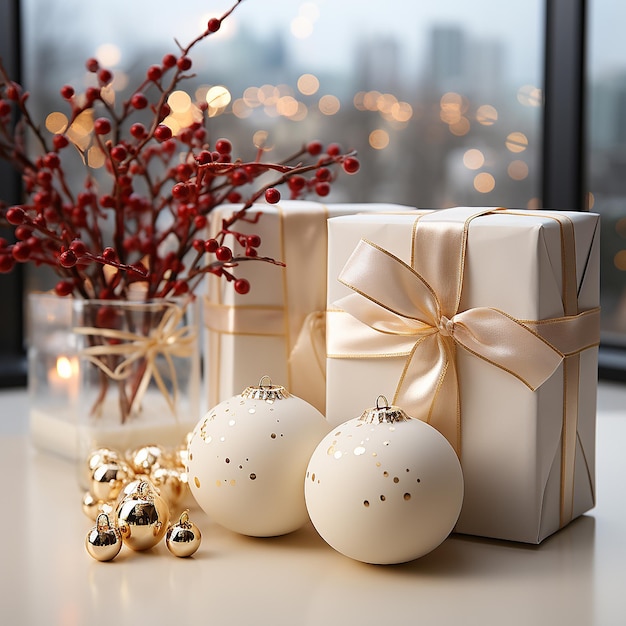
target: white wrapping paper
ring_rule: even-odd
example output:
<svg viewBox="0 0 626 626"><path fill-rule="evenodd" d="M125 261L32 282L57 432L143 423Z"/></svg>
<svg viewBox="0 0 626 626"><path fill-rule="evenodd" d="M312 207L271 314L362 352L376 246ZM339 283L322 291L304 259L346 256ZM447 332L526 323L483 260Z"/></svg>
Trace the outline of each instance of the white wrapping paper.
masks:
<svg viewBox="0 0 626 626"><path fill-rule="evenodd" d="M591 346L577 354L575 371L568 357L535 392L515 377L459 347L456 351L460 405L459 451L466 485L464 505L456 530L462 533L533 543L537 543L594 505L595 422L597 370L597 346ZM599 300L598 215L581 213L512 211L488 214L472 220L469 225L462 295L458 311L491 306L519 320L540 321L571 315L571 297L564 293L574 282L573 303L579 311L597 310ZM349 313L337 311L337 302L353 292L337 279L361 239L368 240L411 265L416 213L404 215L362 215L336 218L329 221L328 303L327 418L334 425L357 416L382 394L391 400L395 397L408 357L395 355L392 349L379 349L377 355L337 353L345 327L337 321ZM569 261L565 263L563 221L573 226L572 246L568 246ZM377 268L362 268L365 276ZM573 407L575 430L571 432ZM438 212L445 221L445 212Z"/></svg>
<svg viewBox="0 0 626 626"><path fill-rule="evenodd" d="M206 336L206 376L209 407L213 406L259 382L262 376L267 375L276 383L284 385L290 392L308 401L324 414L325 407L325 324L327 257L327 218L351 213L407 210L409 207L387 204L324 204L308 201L283 201L275 205L260 204L249 211L249 216L262 213L257 223L238 222L233 228L241 232L259 234L262 243L258 253L287 263L285 268L262 262L245 262L233 270L237 277L247 278L251 285L250 293L243 295L237 294L230 283L211 275L208 281L208 293L203 302ZM211 233L219 230L222 219L230 217L239 205L224 205L211 213Z"/></svg>

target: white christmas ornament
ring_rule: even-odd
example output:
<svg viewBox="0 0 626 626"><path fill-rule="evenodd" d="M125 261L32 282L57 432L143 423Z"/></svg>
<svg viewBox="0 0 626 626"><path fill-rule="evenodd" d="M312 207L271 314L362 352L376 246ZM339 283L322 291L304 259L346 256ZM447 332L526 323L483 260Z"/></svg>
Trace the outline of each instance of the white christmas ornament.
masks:
<svg viewBox="0 0 626 626"><path fill-rule="evenodd" d="M286 391L284 387L270 384L264 385L265 376L257 387L249 387L240 394L220 403L208 412L197 424L189 441L187 467L190 489L198 504L213 520L229 529L242 534L261 537L282 535L296 530L309 520L304 497L304 479L308 461L316 445L329 430L329 426L322 414L310 404Z"/></svg>
<svg viewBox="0 0 626 626"><path fill-rule="evenodd" d="M333 429L319 444L312 455L306 472L305 491L306 502L312 523L325 541L339 552L353 559L374 564L390 564L406 562L425 555L443 542L452 530L460 514L464 488L461 467L455 452L444 436L425 422L409 417L399 407L389 407L381 395L375 407ZM386 406L379 407L381 397Z"/></svg>

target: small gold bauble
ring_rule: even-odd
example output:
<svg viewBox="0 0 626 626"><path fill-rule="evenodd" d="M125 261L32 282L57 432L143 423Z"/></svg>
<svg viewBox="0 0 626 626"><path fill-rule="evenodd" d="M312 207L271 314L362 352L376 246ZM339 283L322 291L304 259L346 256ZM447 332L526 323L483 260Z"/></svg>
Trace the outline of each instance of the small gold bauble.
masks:
<svg viewBox="0 0 626 626"><path fill-rule="evenodd" d="M155 467L159 465L165 456L165 451L163 447L155 444L151 444L136 448L127 453L126 457L129 464L135 473L148 475Z"/></svg>
<svg viewBox="0 0 626 626"><path fill-rule="evenodd" d="M126 462L122 460L113 461L112 460L96 465L92 472L89 489L95 499L105 501L111 501L117 499L125 484L134 478L134 472Z"/></svg>
<svg viewBox="0 0 626 626"><path fill-rule="evenodd" d="M114 512L114 504L110 502L106 501L97 500L90 492L86 492L83 498L82 503L83 512L91 519L95 522L99 514L104 513L108 515Z"/></svg>
<svg viewBox="0 0 626 626"><path fill-rule="evenodd" d="M175 508L181 501L187 492L188 488L186 477L180 470L168 467L157 467L151 472L150 477L152 483L157 489L160 494L166 501L170 508Z"/></svg>
<svg viewBox="0 0 626 626"><path fill-rule="evenodd" d="M89 485L91 481L93 472L97 467L106 463L120 461L120 454L115 450L108 448L101 447L91 451L84 464L80 469L81 475L81 484Z"/></svg>
<svg viewBox="0 0 626 626"><path fill-rule="evenodd" d="M201 533L197 526L189 520L188 509L181 514L178 522L168 528L166 535L166 543L167 547L171 553L178 557L188 557L195 553L201 544Z"/></svg>
<svg viewBox="0 0 626 626"><path fill-rule="evenodd" d="M105 513L100 513L96 519L96 524L87 535L85 541L86 549L90 556L99 561L109 561L116 557L120 551L122 546L122 537L119 529L110 523L109 516Z"/></svg>
<svg viewBox="0 0 626 626"><path fill-rule="evenodd" d="M166 502L156 491L148 481L141 481L134 493L125 496L119 503L116 511L120 530L124 543L134 550L139 551L152 548L165 536L169 519L169 508Z"/></svg>

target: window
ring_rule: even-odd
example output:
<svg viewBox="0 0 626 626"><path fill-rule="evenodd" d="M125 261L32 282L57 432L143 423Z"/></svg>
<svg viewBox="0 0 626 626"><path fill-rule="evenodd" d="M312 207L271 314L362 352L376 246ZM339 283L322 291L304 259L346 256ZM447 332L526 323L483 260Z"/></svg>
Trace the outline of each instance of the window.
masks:
<svg viewBox="0 0 626 626"><path fill-rule="evenodd" d="M469 205L580 209L587 205L603 214L603 342L625 348L624 273L616 263L626 263L624 209L620 209L619 167L624 140L619 133L624 87L619 80L607 80L601 69L601 43L617 39L598 35L620 23L612 17L615 6L610 0L456 0L444 3L389 0L382 5L354 0L274 1L270 3L244 2L214 39L201 43L194 54L195 79L188 84L190 93L210 85L224 85L232 96L228 113L209 120L213 137L230 136L243 157L254 155L255 132L263 131L277 158L306 139L315 138L357 148L363 167L356 177L345 177L328 201L383 201L428 207ZM43 12L41 0L21 0L24 38L24 77L42 116L61 105L56 91L63 82L79 87L85 79L83 60L92 55L114 69L122 98L125 81L134 85L137 74L175 48L173 38L189 42L207 23L207 9L218 13L230 6L230 1L187 0L183 8L158 0L148 3L111 0L102 12L79 0L48 1ZM582 78L586 6L590 12L589 137L589 176L583 178L583 107ZM50 286L51 276L29 271L26 277L27 289ZM626 59L626 52L612 55L613 67Z"/></svg>

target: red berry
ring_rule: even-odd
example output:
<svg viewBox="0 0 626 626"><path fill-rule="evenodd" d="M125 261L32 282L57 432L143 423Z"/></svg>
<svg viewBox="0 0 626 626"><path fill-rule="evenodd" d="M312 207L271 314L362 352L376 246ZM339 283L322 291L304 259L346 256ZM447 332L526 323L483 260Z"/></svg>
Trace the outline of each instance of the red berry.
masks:
<svg viewBox="0 0 626 626"><path fill-rule="evenodd" d="M236 204L241 202L242 198L241 194L235 191L231 191L227 196L227 201L231 203Z"/></svg>
<svg viewBox="0 0 626 626"><path fill-rule="evenodd" d="M257 257L258 253L256 249L250 246L246 247L245 252L246 257L252 258Z"/></svg>
<svg viewBox="0 0 626 626"><path fill-rule="evenodd" d="M206 241L204 245L205 251L209 253L215 253L219 247L219 242L215 239L212 238L207 240Z"/></svg>
<svg viewBox="0 0 626 626"><path fill-rule="evenodd" d="M4 117L8 116L11 112L11 105L5 100L0 99L0 117Z"/></svg>
<svg viewBox="0 0 626 626"><path fill-rule="evenodd" d="M43 162L44 166L50 169L55 169L59 167L61 163L58 153L51 152L46 154L43 158Z"/></svg>
<svg viewBox="0 0 626 626"><path fill-rule="evenodd" d="M182 71L186 71L192 68L192 61L190 57L184 56L178 59L176 63L178 68Z"/></svg>
<svg viewBox="0 0 626 626"><path fill-rule="evenodd" d="M250 284L248 280L244 279L237 279L234 283L234 288L236 292L242 295L247 294L250 289Z"/></svg>
<svg viewBox="0 0 626 626"><path fill-rule="evenodd" d="M219 261L226 262L230 261L232 258L232 253L231 249L226 246L221 246L217 248L215 253L216 257Z"/></svg>
<svg viewBox="0 0 626 626"><path fill-rule="evenodd" d="M208 22L208 31L211 32L216 32L220 29L221 23L221 21L217 18L210 18Z"/></svg>
<svg viewBox="0 0 626 626"><path fill-rule="evenodd" d="M201 229L205 228L208 222L207 216L203 215L196 215L194 218L194 224L197 229Z"/></svg>
<svg viewBox="0 0 626 626"><path fill-rule="evenodd" d="M86 67L88 71L94 73L98 71L99 67L99 63L97 59L93 58L89 58L86 62Z"/></svg>
<svg viewBox="0 0 626 626"><path fill-rule="evenodd" d="M73 284L68 281L60 281L54 286L55 293L59 296L66 296L72 293L73 289Z"/></svg>
<svg viewBox="0 0 626 626"><path fill-rule="evenodd" d="M232 184L236 186L240 186L245 184L249 182L249 178L246 172L242 170L235 170L231 176L231 180Z"/></svg>
<svg viewBox="0 0 626 626"><path fill-rule="evenodd" d="M322 197L327 196L330 192L330 184L326 182L318 182L315 186L315 191L318 195Z"/></svg>
<svg viewBox="0 0 626 626"><path fill-rule="evenodd" d="M215 144L215 149L220 155L224 155L231 154L232 150L232 146L231 142L227 139L221 139L217 140Z"/></svg>
<svg viewBox="0 0 626 626"><path fill-rule="evenodd" d="M192 244L193 249L197 252L204 252L204 241L200 239L193 239Z"/></svg>
<svg viewBox="0 0 626 626"><path fill-rule="evenodd" d="M145 126L141 123L134 123L130 128L130 132L132 136L136 139L141 139L145 137L147 133Z"/></svg>
<svg viewBox="0 0 626 626"><path fill-rule="evenodd" d="M117 254L115 250L111 247L107 247L103 250L102 255L103 260L108 263L116 262L117 260Z"/></svg>
<svg viewBox="0 0 626 626"><path fill-rule="evenodd" d="M147 76L148 80L155 82L159 80L162 76L162 70L160 66L156 65L153 65L148 68L147 72Z"/></svg>
<svg viewBox="0 0 626 626"><path fill-rule="evenodd" d="M100 205L104 208L114 208L116 205L115 198L109 194L104 194L106 195L101 196L99 201Z"/></svg>
<svg viewBox="0 0 626 626"><path fill-rule="evenodd" d="M0 273L8 273L13 269L15 265L15 261L11 255L7 254L2 254L0 257Z"/></svg>
<svg viewBox="0 0 626 626"><path fill-rule="evenodd" d="M357 172L360 168L360 164L359 160L353 157L347 157L343 162L343 168L347 174L353 174Z"/></svg>
<svg viewBox="0 0 626 626"><path fill-rule="evenodd" d="M170 128L165 125L161 124L156 127L154 134L156 139L163 142L169 140L172 136L172 132Z"/></svg>
<svg viewBox="0 0 626 626"><path fill-rule="evenodd" d="M101 69L98 73L98 77L99 81L102 85L106 85L112 81L113 77L113 75L111 71L107 69Z"/></svg>
<svg viewBox="0 0 626 626"><path fill-rule="evenodd" d="M341 154L342 150L341 146L337 143L332 143L328 146L326 151L329 156L338 156Z"/></svg>
<svg viewBox="0 0 626 626"><path fill-rule="evenodd" d="M126 149L123 145L119 144L111 149L110 153L113 160L117 162L120 162L124 160L128 154Z"/></svg>
<svg viewBox="0 0 626 626"><path fill-rule="evenodd" d="M265 192L265 199L267 203L271 204L275 204L279 202L281 197L280 191L273 187L269 187Z"/></svg>
<svg viewBox="0 0 626 626"><path fill-rule="evenodd" d="M108 134L111 130L111 121L107 118L102 117L94 120L94 132L99 135L103 135Z"/></svg>
<svg viewBox="0 0 626 626"><path fill-rule="evenodd" d="M319 141L312 141L308 143L307 148L308 153L312 156L315 156L320 155L323 149L323 144Z"/></svg>
<svg viewBox="0 0 626 626"><path fill-rule="evenodd" d="M146 108L148 105L148 99L143 93L139 92L133 95L131 99L131 104L134 108L138 110Z"/></svg>
<svg viewBox="0 0 626 626"><path fill-rule="evenodd" d="M73 251L77 256L83 256L87 251L87 246L82 240L78 239L74 239L71 243L69 249Z"/></svg>
<svg viewBox="0 0 626 626"><path fill-rule="evenodd" d="M14 225L18 225L24 223L26 216L25 211L20 207L12 207L7 210L6 215L6 219L10 224Z"/></svg>
<svg viewBox="0 0 626 626"><path fill-rule="evenodd" d="M69 141L65 135L58 134L53 137L53 145L56 151L63 149L69 145Z"/></svg>
<svg viewBox="0 0 626 626"><path fill-rule="evenodd" d="M33 231L29 226L20 225L16 227L14 232L16 239L21 240L26 240L31 236Z"/></svg>
<svg viewBox="0 0 626 626"><path fill-rule="evenodd" d="M249 235L247 238L247 245L252 247L255 248L259 247L261 244L261 240L260 236L255 234L256 235Z"/></svg>
<svg viewBox="0 0 626 626"><path fill-rule="evenodd" d="M162 63L165 68L170 68L176 65L177 59L175 55L171 54L167 54L162 58Z"/></svg>
<svg viewBox="0 0 626 626"><path fill-rule="evenodd" d="M205 164L210 163L213 161L212 154L209 150L202 150L196 157L196 162L201 165Z"/></svg>
<svg viewBox="0 0 626 626"><path fill-rule="evenodd" d="M101 93L99 88L93 87L88 87L85 92L85 98L89 104L93 104L96 100L100 98Z"/></svg>
<svg viewBox="0 0 626 626"><path fill-rule="evenodd" d="M32 251L31 247L27 242L23 241L19 241L13 245L12 250L12 254L15 260L22 262L28 261L30 257Z"/></svg>
<svg viewBox="0 0 626 626"><path fill-rule="evenodd" d="M316 170L315 175L316 180L320 182L328 181L332 178L332 174L329 168L325 167L321 167Z"/></svg>
<svg viewBox="0 0 626 626"><path fill-rule="evenodd" d="M6 88L6 96L9 100L13 101L17 101L20 96L20 86L15 83L9 83Z"/></svg>
<svg viewBox="0 0 626 626"><path fill-rule="evenodd" d="M60 93L61 95L64 99L69 100L74 96L75 92L74 88L70 85L65 85L61 88Z"/></svg>
<svg viewBox="0 0 626 626"><path fill-rule="evenodd" d="M287 184L290 190L294 192L299 192L306 186L306 180L303 176L298 175L290 177Z"/></svg>
<svg viewBox="0 0 626 626"><path fill-rule="evenodd" d="M62 267L67 268L71 268L75 266L78 260L76 254L71 250L64 250L59 256L59 263Z"/></svg>
<svg viewBox="0 0 626 626"><path fill-rule="evenodd" d="M172 188L172 196L177 199L185 199L189 197L189 189L186 184L181 182L176 184Z"/></svg>

